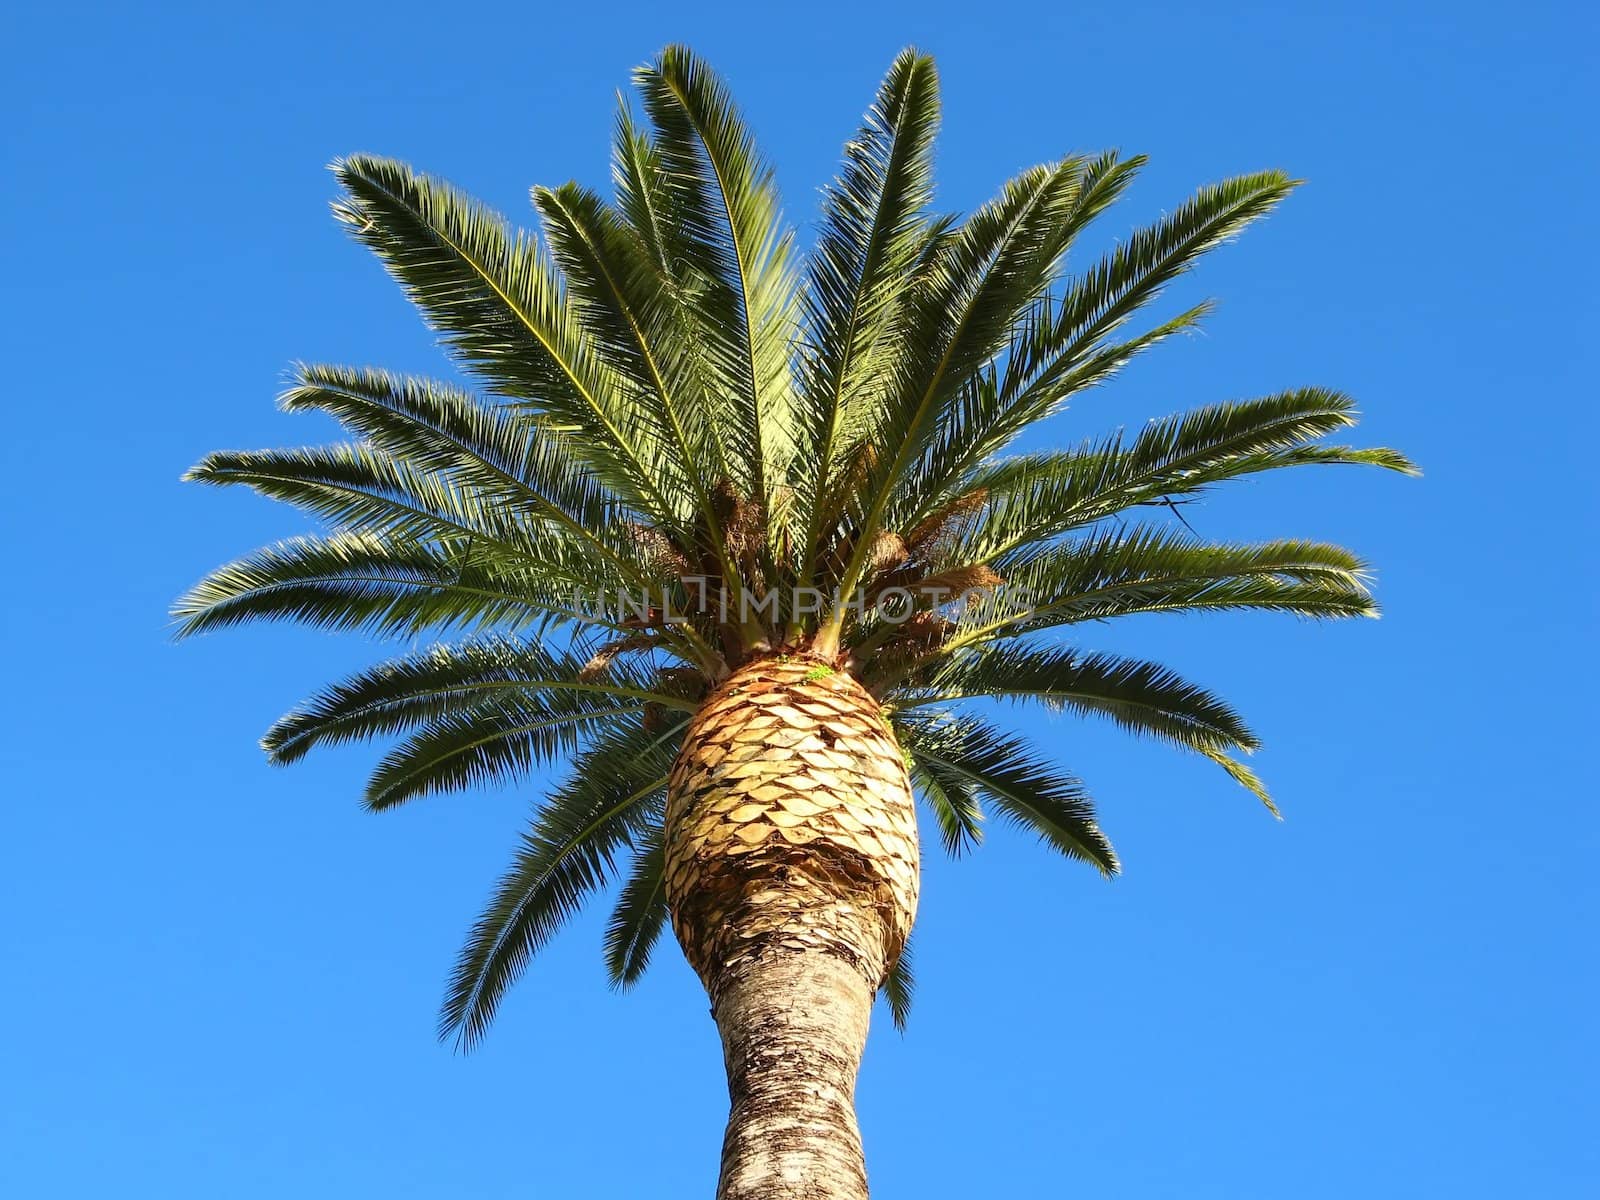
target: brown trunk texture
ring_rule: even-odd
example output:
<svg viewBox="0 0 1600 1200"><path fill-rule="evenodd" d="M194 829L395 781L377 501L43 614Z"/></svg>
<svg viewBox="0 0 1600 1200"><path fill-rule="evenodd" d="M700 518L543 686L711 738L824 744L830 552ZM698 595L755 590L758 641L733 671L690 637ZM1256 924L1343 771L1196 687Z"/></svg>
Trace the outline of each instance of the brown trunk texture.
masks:
<svg viewBox="0 0 1600 1200"><path fill-rule="evenodd" d="M671 776L666 821L666 893L679 943L707 989L724 1046L731 1101L718 1200L864 1200L867 1190L853 1093L874 996L909 935L916 908L919 863L913 799L902 755L874 699L853 678L806 659L767 658L741 668L698 710Z"/></svg>

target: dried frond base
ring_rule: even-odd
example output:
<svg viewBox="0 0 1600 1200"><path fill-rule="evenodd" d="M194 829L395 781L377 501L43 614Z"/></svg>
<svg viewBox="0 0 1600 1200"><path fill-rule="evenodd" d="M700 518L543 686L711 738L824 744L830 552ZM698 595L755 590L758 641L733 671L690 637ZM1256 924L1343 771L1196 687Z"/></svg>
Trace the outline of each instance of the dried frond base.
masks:
<svg viewBox="0 0 1600 1200"><path fill-rule="evenodd" d="M919 855L912 791L901 752L873 697L847 672L820 673L813 660L766 658L740 669L706 701L692 721L670 779L666 826L665 887L675 930L687 957L712 995L741 963L772 950L823 951L852 963L876 989L900 954L916 913Z"/></svg>

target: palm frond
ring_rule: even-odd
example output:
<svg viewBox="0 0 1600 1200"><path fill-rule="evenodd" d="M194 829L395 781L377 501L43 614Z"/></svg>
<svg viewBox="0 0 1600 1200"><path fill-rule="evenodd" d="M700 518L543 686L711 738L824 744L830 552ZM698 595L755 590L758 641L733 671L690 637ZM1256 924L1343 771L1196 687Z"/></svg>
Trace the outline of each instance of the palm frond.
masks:
<svg viewBox="0 0 1600 1200"><path fill-rule="evenodd" d="M612 146L612 176L617 210L630 227L663 279L678 285L678 273L689 249L684 224L674 208L675 196L669 187L659 152L648 133L639 128L624 96L619 96Z"/></svg>
<svg viewBox="0 0 1600 1200"><path fill-rule="evenodd" d="M532 236L512 232L504 219L444 183L419 175L402 163L369 156L351 156L332 165L345 194L334 206L335 216L378 255L447 344L494 389L523 403L559 431L577 433L570 446L597 478L641 513L669 522L679 511L666 458L653 436L652 416L601 366L564 295L559 279Z"/></svg>
<svg viewBox="0 0 1600 1200"><path fill-rule="evenodd" d="M1121 434L1071 450L1006 458L971 475L967 487L986 496L982 518L970 524L955 555L985 560L1093 523L1135 507L1201 493L1220 482L1290 466L1347 464L1372 465L1409 474L1416 468L1396 451L1309 444L1321 437L1356 423L1355 403L1343 393L1308 387L1254 400L1213 405L1151 423L1130 440Z"/></svg>
<svg viewBox="0 0 1600 1200"><path fill-rule="evenodd" d="M939 761L919 759L913 756L910 774L914 789L933 812L945 851L955 858L982 843L984 814L973 783L968 777L948 768ZM898 732L904 722L897 712L894 725Z"/></svg>
<svg viewBox="0 0 1600 1200"><path fill-rule="evenodd" d="M640 835L629 875L621 890L606 931L605 958L608 975L614 987L627 988L636 983L648 967L653 949L669 917L664 884L664 843L660 826L652 826Z"/></svg>
<svg viewBox="0 0 1600 1200"><path fill-rule="evenodd" d="M811 563L829 515L829 482L834 475L838 442L848 431L849 400L864 388L884 386L891 377L883 349L916 275L912 269L930 238L931 226L925 212L932 197L932 150L940 115L937 73L931 60L908 49L899 55L884 79L856 137L846 146L842 174L825 190L817 244L810 257L806 289L807 331L802 392L807 433L803 444L809 469L799 481L809 519L804 545L808 560L801 577L811 579Z"/></svg>
<svg viewBox="0 0 1600 1200"><path fill-rule="evenodd" d="M1115 853L1096 823L1093 804L1079 781L1036 759L1022 742L969 715L904 722L898 731L916 763L959 775L984 794L1001 814L1020 827L1031 830L1064 856L1091 864L1107 877L1119 870Z"/></svg>
<svg viewBox="0 0 1600 1200"><path fill-rule="evenodd" d="M243 484L264 495L299 506L339 527L397 539L430 542L470 539L484 549L547 564L565 562L581 579L587 571L605 571L605 564L593 554L590 540L571 537L569 529L532 526L437 474L416 470L402 460L362 442L274 451L214 451L186 473L185 480L221 486Z"/></svg>
<svg viewBox="0 0 1600 1200"><path fill-rule="evenodd" d="M908 525L925 520L932 510L974 487L977 474L1012 435L992 436L1004 432L1001 370L992 365L972 378L952 405L927 451L907 474L906 481L891 510L898 522ZM1129 339L1095 347L1057 381L1053 412L1071 397L1108 381L1134 358L1173 337L1194 330L1212 308L1207 301ZM1042 412L1032 419L1044 419L1050 412Z"/></svg>
<svg viewBox="0 0 1600 1200"><path fill-rule="evenodd" d="M904 1031L907 1025L915 988L915 982L911 953L911 945L909 938L899 957L889 970L882 987L882 992L890 1008L891 1018L897 1030Z"/></svg>
<svg viewBox="0 0 1600 1200"><path fill-rule="evenodd" d="M1255 544L1210 543L1160 530L1135 527L1024 552L996 562L1008 584L966 609L947 650L1063 625L1141 613L1241 609L1287 612L1310 617L1375 616L1377 610L1365 580L1366 566L1346 549L1298 539Z"/></svg>
<svg viewBox="0 0 1600 1200"><path fill-rule="evenodd" d="M464 627L519 629L543 622L561 604L567 588L563 579L541 576L536 566L512 570L473 554L469 539L455 546L435 547L358 532L343 532L331 536L290 538L216 569L174 605L178 636L188 636L254 621L292 620L320 629L366 631L385 636ZM586 619L574 610L571 620Z"/></svg>
<svg viewBox="0 0 1600 1200"><path fill-rule="evenodd" d="M792 261L792 233L783 223L772 169L763 159L722 81L689 49L674 45L634 76L653 127L665 178L677 197L676 212L687 225L695 253L692 265L710 284L701 303L726 320L706 322L706 330L722 329L733 345L717 357L734 369L727 394L736 404L739 459L752 471L750 494L763 504L768 503L773 479L786 470L793 443L793 389L789 344L798 316Z"/></svg>
<svg viewBox="0 0 1600 1200"><path fill-rule="evenodd" d="M870 548L904 471L919 459L945 406L960 393L965 380L1003 348L1016 317L1044 290L1065 245L1064 219L1079 191L1084 163L1070 159L1023 172L944 241L930 259L926 279L900 327L905 336L898 349L904 364L895 387L882 397L881 410L872 422L867 444L885 449L866 469L859 489L861 517L853 551L839 578L846 597L859 585ZM835 645L846 613L837 605L820 638L824 653Z"/></svg>
<svg viewBox="0 0 1600 1200"><path fill-rule="evenodd" d="M999 396L1010 426L1025 423L1052 404L1052 384L1080 361L1085 351L1158 296L1168 283L1191 268L1200 256L1237 236L1247 226L1272 211L1299 183L1280 171L1267 171L1232 178L1203 188L1167 217L1138 231L1070 285L1053 309L1053 319L1034 323L1033 336L1019 345L1008 360Z"/></svg>
<svg viewBox="0 0 1600 1200"><path fill-rule="evenodd" d="M601 555L619 560L626 543L615 544L606 536L632 514L584 468L565 437L509 406L488 404L457 387L431 380L399 377L378 369L306 364L297 367L296 384L280 398L285 411L322 411L330 414L377 451L392 455L416 470L460 481L488 508L518 522L547 521L562 525L577 537L593 541Z"/></svg>
<svg viewBox="0 0 1600 1200"><path fill-rule="evenodd" d="M1234 780L1260 800L1272 815L1281 819L1280 810L1258 775L1248 767L1220 750L1206 750L1204 754L1223 769Z"/></svg>
<svg viewBox="0 0 1600 1200"><path fill-rule="evenodd" d="M963 651L942 662L934 659L913 679L888 690L887 701L900 711L979 698L1038 701L1055 710L1108 718L1130 732L1158 737L1192 749L1206 748L1257 749L1260 743L1235 711L1222 700L1157 663L1102 653L1085 653L1064 647L1001 643Z"/></svg>
<svg viewBox="0 0 1600 1200"><path fill-rule="evenodd" d="M516 858L469 935L451 979L440 1017L440 1036L455 1036L460 1047L469 1048L481 1039L507 989L524 970L532 957L591 894L610 878L617 851L643 837L659 817L667 775L685 721L652 740L639 720L620 723L576 759L568 782L549 796L532 820Z"/></svg>
<svg viewBox="0 0 1600 1200"><path fill-rule="evenodd" d="M1208 251L1236 237L1247 225L1269 213L1298 183L1279 170L1236 177L1204 188L1163 220L1138 231L1089 270L1072 281L1058 300L1042 296L1025 321L989 387L975 391L950 427L943 431L939 465L922 487L925 494L933 496L1009 444L1023 429L1055 412L1073 394L1102 381L1134 355L1194 325L1210 306L1200 305L1127 342L1108 346L1103 342Z"/></svg>
<svg viewBox="0 0 1600 1200"><path fill-rule="evenodd" d="M450 708L425 724L381 759L367 786L364 803L373 811L386 810L420 797L523 779L537 767L553 763L573 753L583 739L626 717L641 717L646 705L638 700L585 691L547 688L536 692L500 692Z"/></svg>
<svg viewBox="0 0 1600 1200"><path fill-rule="evenodd" d="M452 645L438 644L421 652L376 665L319 692L277 721L261 741L273 762L283 765L300 759L313 747L368 739L404 731L499 698L509 705L526 703L545 691L572 691L641 705L654 704L670 709L693 709L693 702L655 689L653 674L613 660L597 671L580 655L557 652L525 639L492 636Z"/></svg>
<svg viewBox="0 0 1600 1200"><path fill-rule="evenodd" d="M700 475L709 472L713 480L727 475L732 459L725 451L717 420L719 400L701 362L701 351L676 323L677 310L665 277L630 227L598 195L573 182L557 188L534 188L533 199L568 287L568 302L617 372L624 376L658 422L671 460L703 500L711 487Z"/></svg>
<svg viewBox="0 0 1600 1200"><path fill-rule="evenodd" d="M945 659L935 653L908 673L913 678L887 688L889 702L904 720L933 705L945 707L976 699L1036 701L1058 711L1106 717L1133 734L1154 737L1208 758L1263 801L1276 816L1277 808L1255 775L1229 755L1228 751L1254 752L1261 743L1227 703L1159 664L1102 653L1085 654L1069 648L1000 642L960 651ZM952 780L935 780L933 804L948 848L954 833L966 833L959 825L953 828L945 809L952 809Z"/></svg>
<svg viewBox="0 0 1600 1200"><path fill-rule="evenodd" d="M695 514L709 529L711 548L720 560L722 577L735 585L741 578L714 500L720 482L732 476L756 487L744 472L751 462L750 453L730 454L724 447L725 415L715 380L707 374L698 337L677 324L679 309L642 246L623 222L598 197L572 183L557 189L535 189L535 200L569 283L570 300L583 313L585 328L601 331L608 353L639 390L654 399L673 463L678 464L694 503Z"/></svg>

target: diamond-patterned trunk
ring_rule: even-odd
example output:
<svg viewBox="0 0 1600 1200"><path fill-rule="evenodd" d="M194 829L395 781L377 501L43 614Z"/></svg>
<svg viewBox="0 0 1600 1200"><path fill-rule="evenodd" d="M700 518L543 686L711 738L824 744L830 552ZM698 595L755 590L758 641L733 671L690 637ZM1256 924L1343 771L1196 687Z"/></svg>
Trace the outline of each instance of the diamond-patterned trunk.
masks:
<svg viewBox="0 0 1600 1200"><path fill-rule="evenodd" d="M852 1096L873 998L908 937L916 910L919 862L913 799L904 761L874 698L851 677L804 658L768 658L741 668L707 699L692 721L670 779L666 821L665 889L677 938L707 989L724 1044L732 1102L718 1195L724 1200L808 1197L855 1200L867 1194Z"/></svg>

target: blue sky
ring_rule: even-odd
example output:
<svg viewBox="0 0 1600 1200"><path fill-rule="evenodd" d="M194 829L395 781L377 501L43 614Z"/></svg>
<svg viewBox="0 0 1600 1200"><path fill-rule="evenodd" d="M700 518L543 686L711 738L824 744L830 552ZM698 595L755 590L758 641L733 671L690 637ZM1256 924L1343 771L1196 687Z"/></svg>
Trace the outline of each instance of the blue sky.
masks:
<svg viewBox="0 0 1600 1200"><path fill-rule="evenodd" d="M860 1106L876 1197L1080 1194L1111 1198L1568 1197L1596 1195L1596 822L1593 800L1595 325L1596 17L1579 5L923 5L396 5L40 6L9 19L3 142L7 359L4 820L0 857L6 984L0 991L0 1191L17 1197L709 1196L725 1101L715 1032L690 972L669 953L632 995L608 992L599 961L600 916L574 925L515 993L483 1049L462 1059L432 1039L435 1004L458 941L508 854L533 788L442 799L378 819L355 801L372 749L324 753L287 772L268 768L254 742L273 717L321 682L385 653L358 639L271 628L171 645L164 611L174 594L222 560L307 526L291 509L177 483L204 451L324 441L332 430L272 403L292 359L367 362L438 374L443 361L393 285L327 216L329 158L356 149L392 154L452 179L522 220L532 182L603 181L614 90L664 42L690 41L731 79L803 225L877 78L904 43L936 52L945 79L940 202L969 209L1018 168L1065 151L1117 146L1152 159L1096 248L1223 174L1280 165L1310 181L1285 207L1168 297L1222 299L1204 335L1163 349L1050 428L1062 442L1204 402L1320 383L1361 397L1364 442L1402 446L1426 467L1422 482L1345 470L1263 481L1188 512L1208 536L1318 536L1350 544L1378 564L1385 619L1331 628L1260 618L1135 623L1090 644L1162 658L1238 703L1269 743L1258 761L1288 815L1277 825L1213 769L1096 726L1031 717L1021 722L1094 786L1127 874L1108 884L999 828L977 857L951 864L930 847L918 941L919 1001L903 1038L880 1018L862 1075Z"/></svg>

